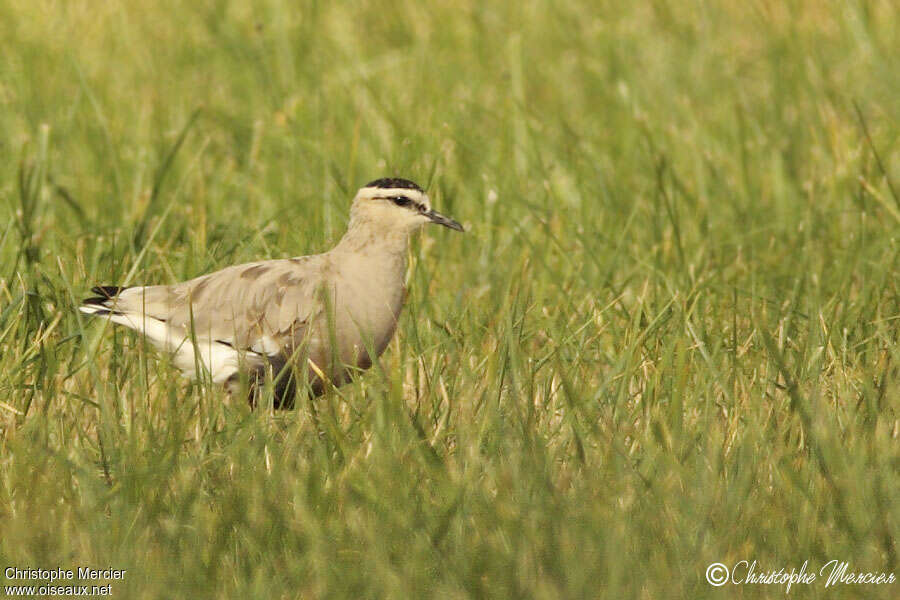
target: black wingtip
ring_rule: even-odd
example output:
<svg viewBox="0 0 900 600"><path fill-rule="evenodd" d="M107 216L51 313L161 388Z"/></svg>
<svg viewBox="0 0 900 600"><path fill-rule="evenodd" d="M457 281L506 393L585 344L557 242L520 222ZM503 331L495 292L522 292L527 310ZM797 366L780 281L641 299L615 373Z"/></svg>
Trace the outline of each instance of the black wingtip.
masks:
<svg viewBox="0 0 900 600"><path fill-rule="evenodd" d="M82 300L81 305L94 305L105 306L109 299L105 297L91 297Z"/></svg>
<svg viewBox="0 0 900 600"><path fill-rule="evenodd" d="M123 291L127 289L127 287L119 286L96 286L91 288L91 292L97 294L105 299L111 299L117 296Z"/></svg>

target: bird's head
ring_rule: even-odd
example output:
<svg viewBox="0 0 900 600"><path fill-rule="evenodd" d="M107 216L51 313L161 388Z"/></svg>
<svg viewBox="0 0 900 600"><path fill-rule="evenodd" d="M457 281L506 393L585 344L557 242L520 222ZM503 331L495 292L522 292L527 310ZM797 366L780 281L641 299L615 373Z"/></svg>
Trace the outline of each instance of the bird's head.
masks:
<svg viewBox="0 0 900 600"><path fill-rule="evenodd" d="M435 223L461 232L465 231L460 223L432 209L427 194L415 183L406 179L392 178L374 180L361 188L356 195L351 210L351 221L373 225L384 231L400 231L410 233L429 223Z"/></svg>

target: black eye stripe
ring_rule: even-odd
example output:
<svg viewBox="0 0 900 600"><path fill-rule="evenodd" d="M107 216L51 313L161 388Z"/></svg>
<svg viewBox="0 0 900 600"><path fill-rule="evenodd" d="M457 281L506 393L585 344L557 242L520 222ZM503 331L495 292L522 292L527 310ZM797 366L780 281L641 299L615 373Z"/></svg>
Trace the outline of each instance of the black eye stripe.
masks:
<svg viewBox="0 0 900 600"><path fill-rule="evenodd" d="M411 199L404 196L395 196L393 197L385 197L384 199L388 200L400 207L408 208L413 207L420 212L424 212L426 209L424 205Z"/></svg>

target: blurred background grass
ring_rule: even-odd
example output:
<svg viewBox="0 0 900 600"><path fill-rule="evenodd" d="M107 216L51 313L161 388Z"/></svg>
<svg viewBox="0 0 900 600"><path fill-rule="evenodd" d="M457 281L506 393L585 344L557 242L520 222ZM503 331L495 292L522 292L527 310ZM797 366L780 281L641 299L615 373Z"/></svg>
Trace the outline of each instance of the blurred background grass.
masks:
<svg viewBox="0 0 900 600"><path fill-rule="evenodd" d="M710 587L703 577L708 563L756 559L764 570L840 559L863 571L895 571L900 511L898 226L900 222L900 16L896 2L885 1L421 2L64 2L0 0L0 421L0 564L7 567L127 567L126 581L112 583L116 598L483 598L768 597L784 591L770 586ZM410 296L399 333L377 368L358 382L284 414L253 413L212 386L190 384L137 337L83 321L73 307L94 283L171 283L240 261L321 252L341 236L354 189L373 178L397 175L426 184L437 208L468 224L466 236L432 230L414 244ZM791 588L799 597L896 597L897 586L825 588L820 584Z"/></svg>

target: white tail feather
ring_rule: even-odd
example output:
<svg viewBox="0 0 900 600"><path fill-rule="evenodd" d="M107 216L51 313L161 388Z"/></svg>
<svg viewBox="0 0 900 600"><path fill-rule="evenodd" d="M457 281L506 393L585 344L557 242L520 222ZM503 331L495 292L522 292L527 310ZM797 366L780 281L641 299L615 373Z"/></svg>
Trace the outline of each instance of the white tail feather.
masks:
<svg viewBox="0 0 900 600"><path fill-rule="evenodd" d="M240 353L228 344L207 338L197 338L195 344L187 333L181 329L175 330L165 322L149 316L124 313L99 305L83 305L78 308L84 313L106 319L141 333L156 347L173 354L173 362L182 371L184 376L193 379L198 378L197 367L198 363L207 369L214 383L224 383L227 379L238 371L241 357Z"/></svg>

